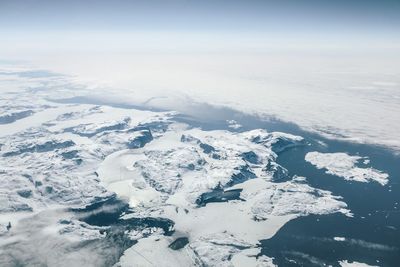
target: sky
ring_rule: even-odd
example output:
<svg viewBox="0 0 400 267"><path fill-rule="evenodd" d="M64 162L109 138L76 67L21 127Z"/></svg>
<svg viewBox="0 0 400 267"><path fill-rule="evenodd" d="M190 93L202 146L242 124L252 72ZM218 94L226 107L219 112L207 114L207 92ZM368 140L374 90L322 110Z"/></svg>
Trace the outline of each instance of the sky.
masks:
<svg viewBox="0 0 400 267"><path fill-rule="evenodd" d="M400 24L400 19L398 15L400 10L400 2L395 0L337 0L333 1L325 0L252 0L248 1L228 0L206 0L200 1L186 0L134 1L121 0L109 1L101 0L69 1L35 0L1 0L0 5L0 21L3 28L20 31L63 30L81 30L154 31L273 31L293 32L298 31L314 32L332 30L343 32L359 31L396 32Z"/></svg>
<svg viewBox="0 0 400 267"><path fill-rule="evenodd" d="M108 39L112 32L111 38L127 42L143 35L155 35L163 41L177 42L164 37L171 35L176 35L189 41L190 45L205 39L208 43L213 40L240 43L242 39L249 39L253 42L271 42L275 41L298 43L302 44L308 40L326 45L331 43L346 44L356 41L389 46L388 42L398 44L400 28L400 0L334 0L259 0L242 1L234 0L205 0L201 1L185 0L162 0L134 1L123 0L107 1L103 0L67 1L41 0L0 0L0 31L3 41L10 46L16 42L24 42L33 45L46 43L52 44L57 48L60 44L52 42L51 37L60 38L71 47L80 48L76 39L86 36L85 44L98 40ZM151 37L144 45L155 39Z"/></svg>

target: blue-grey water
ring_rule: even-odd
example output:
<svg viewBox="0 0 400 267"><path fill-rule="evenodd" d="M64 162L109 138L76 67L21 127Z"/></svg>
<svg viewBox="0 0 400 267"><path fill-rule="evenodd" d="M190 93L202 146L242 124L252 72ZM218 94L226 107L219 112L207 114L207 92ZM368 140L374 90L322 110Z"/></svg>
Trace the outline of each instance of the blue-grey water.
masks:
<svg viewBox="0 0 400 267"><path fill-rule="evenodd" d="M324 140L329 147L322 147L315 144L308 146L294 148L279 155L278 162L287 168L290 173L307 177L309 184L314 187L328 190L342 197L354 215L353 219L340 214L301 217L288 223L271 239L262 241L262 253L275 257L275 262L283 266L310 265L318 265L322 262L330 265L337 266L337 261L346 259L381 266L397 266L400 262L400 212L399 159L390 152L380 148L366 145L358 145L336 141ZM310 163L304 161L304 157L307 152L315 150L325 152L346 152L350 154L359 154L363 156L369 156L373 167L386 172L390 175L390 181L386 186L382 186L377 183L363 183L346 181L342 178L327 174L322 170L315 169ZM345 237L346 241L342 242L333 240L333 237ZM298 264L290 262L294 259ZM307 139L311 136L304 135Z"/></svg>

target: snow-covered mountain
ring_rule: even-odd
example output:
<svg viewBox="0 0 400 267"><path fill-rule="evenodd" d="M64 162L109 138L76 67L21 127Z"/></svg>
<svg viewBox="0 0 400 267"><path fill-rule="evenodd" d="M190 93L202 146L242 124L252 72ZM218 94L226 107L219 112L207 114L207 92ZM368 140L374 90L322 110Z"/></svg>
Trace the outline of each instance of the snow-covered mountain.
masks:
<svg viewBox="0 0 400 267"><path fill-rule="evenodd" d="M270 238L288 221L301 216L337 213L353 216L342 198L328 191L312 187L305 177L293 175L276 162L281 152L294 147L307 145L307 140L295 135L258 129L241 131L230 122L226 125L230 130L206 130L178 120L178 113L171 111L152 111L90 103L64 103L52 100L71 98L82 92L65 76L29 75L29 71L16 70L0 74L2 91L0 98L0 215L0 265L26 264L56 266L75 266L80 263L86 266L191 266L273 266L272 258L260 255L259 240Z"/></svg>

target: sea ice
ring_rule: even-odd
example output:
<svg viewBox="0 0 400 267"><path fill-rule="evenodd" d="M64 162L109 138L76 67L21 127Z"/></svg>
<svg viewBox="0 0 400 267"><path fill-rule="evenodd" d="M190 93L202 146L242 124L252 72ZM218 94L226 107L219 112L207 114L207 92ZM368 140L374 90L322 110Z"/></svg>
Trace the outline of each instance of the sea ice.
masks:
<svg viewBox="0 0 400 267"><path fill-rule="evenodd" d="M320 169L326 169L326 173L342 177L347 180L360 182L364 182L375 181L382 185L387 185L389 175L388 174L370 167L369 168L357 167L356 164L359 160L366 159L359 156L352 156L345 153L330 153L310 152L305 155L305 160L309 162L317 168Z"/></svg>

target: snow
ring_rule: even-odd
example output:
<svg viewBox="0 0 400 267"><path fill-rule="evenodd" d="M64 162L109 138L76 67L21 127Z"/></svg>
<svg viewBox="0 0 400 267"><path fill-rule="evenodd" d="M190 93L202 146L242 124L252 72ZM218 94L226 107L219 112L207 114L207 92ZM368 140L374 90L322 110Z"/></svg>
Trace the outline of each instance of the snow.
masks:
<svg viewBox="0 0 400 267"><path fill-rule="evenodd" d="M0 98L1 108L6 113L11 111L15 112L15 108L35 110L35 113L30 116L0 125L0 176L4 182L0 186L0 212L35 211L54 205L83 206L98 198L105 198L111 196L113 192L108 192L100 185L94 172L105 156L115 151L127 148L130 144L141 138L145 133L145 129L149 132L152 126L142 126L154 123L161 125L167 123L173 113L154 112L85 104L57 104L45 100L52 96L64 97L72 93L64 88L70 86L67 79L56 77L30 78L22 77L15 75L9 75L7 80L2 81L1 85L4 89ZM42 84L52 83L52 86L41 88ZM152 131L157 136L157 130Z"/></svg>
<svg viewBox="0 0 400 267"><path fill-rule="evenodd" d="M380 267L377 265L370 265L363 263L355 261L350 262L347 260L342 260L344 261L340 261L339 263L341 267Z"/></svg>
<svg viewBox="0 0 400 267"><path fill-rule="evenodd" d="M364 158L364 164L368 164L370 162L363 157L357 156L352 156L345 153L330 153L310 152L305 155L305 160L309 162L317 168L320 169L326 169L326 173L338 176L350 181L365 182L375 181L382 185L387 185L389 175L383 172L378 170L371 167L367 168L357 167L356 163Z"/></svg>
<svg viewBox="0 0 400 267"><path fill-rule="evenodd" d="M140 239L138 243L134 246L125 251L119 262L119 266L132 266L133 263L136 266L163 266L167 267L182 266L195 266L196 262L198 262L197 256L189 249L185 248L177 251L169 249L168 246L172 241L174 239L160 235L153 235L146 238Z"/></svg>
<svg viewBox="0 0 400 267"><path fill-rule="evenodd" d="M118 151L106 157L97 171L99 178L104 186L128 201L135 210L135 216L147 216L168 218L175 222L175 231L188 237L189 241L188 249L197 256L202 263L211 265L232 266L231 258L239 262L248 261L261 266L271 266L271 260L256 260L236 247L255 248L261 239L270 238L289 220L310 214L326 214L338 212L351 216L346 204L338 196L333 196L330 192L313 188L308 185L305 177L293 177L290 181L274 184L271 172L263 167L278 156L273 150L279 140L285 140L284 147L302 141L301 137L280 133L271 133L261 130L239 133L234 133L227 131L205 131L189 128L183 124L172 124L166 133L140 149ZM240 200L233 200L222 202L212 202L199 207L198 200L201 195L220 186L226 190L241 189ZM153 245L147 238L131 249L146 253L145 258L158 260L159 251L165 251L167 242L157 241L157 250L152 249ZM129 266L129 262L138 261L145 264L145 259L133 251L126 254L121 260L121 266ZM236 175L244 175L243 166L254 175L246 176L238 183L232 182ZM171 256L171 261L164 260L165 266L173 266L178 263ZM257 157L256 161L248 160L249 151ZM184 256L180 256L180 260L189 261Z"/></svg>
<svg viewBox="0 0 400 267"><path fill-rule="evenodd" d="M227 123L229 128L235 129L239 129L242 128L242 125L237 122L238 121L232 120L228 120L226 121Z"/></svg>
<svg viewBox="0 0 400 267"><path fill-rule="evenodd" d="M270 132L260 129L241 132L218 130L203 130L174 120L175 112L157 112L97 104L53 102L49 99L63 99L76 96L76 92L87 93L85 88L78 88L65 77L21 77L16 74L8 76L3 85L9 89L3 92L0 101L3 114L11 114L21 110L33 110L33 114L0 125L0 179L5 182L0 184L0 234L2 238L1 249L10 244L20 245L21 251L9 247L8 254L39 265L46 261L50 264L59 259L45 253L52 247L65 264L86 266L101 265L105 257L118 255L117 246L100 232L101 228L87 225L66 210L73 208L82 208L96 201L107 199L116 194L132 208L122 219L142 218L146 217L168 219L174 222L174 230L171 236L166 235L160 227L127 230L123 233L137 243L125 251L118 264L122 266L138 265L187 266L195 264L230 266L274 266L271 258L264 256L258 257L260 240L270 238L287 222L300 216L319 214L341 213L347 216L353 216L342 198L327 191L311 187L307 182L307 177L290 176L276 161L279 154L289 148L307 144L302 137L280 132ZM211 192L229 192L234 189L239 195L229 200L229 193L222 198L205 202L202 197ZM189 243L183 248L174 251L168 246L179 237L188 237ZM285 182L276 183L276 173L286 177ZM82 246L80 252L65 253L72 248ZM112 254L98 255L105 248ZM9 221L12 225L11 231L5 230ZM238 128L235 122L229 121L229 125ZM95 263L88 261L96 257Z"/></svg>
<svg viewBox="0 0 400 267"><path fill-rule="evenodd" d="M13 104L36 111L33 115L0 125L0 214L0 266L12 266L16 259L24 265L99 266L113 264L119 257L120 244L101 233L105 229L86 224L65 210L72 208L82 208L89 204L112 197L114 193L105 189L99 182L95 171L106 155L128 148L133 141L148 142L140 138L150 131L156 138L162 130L152 127L168 124L173 112L155 112L85 104L57 104L45 100L48 94L57 94L61 97L65 95L52 88L35 92L30 91L39 80L27 81L19 77L10 77L8 82L15 94L2 93L0 100L4 109L10 110ZM144 198L150 193L142 191ZM6 230L10 222L11 228Z"/></svg>
<svg viewBox="0 0 400 267"><path fill-rule="evenodd" d="M234 255L231 261L233 266L237 267L244 266L269 267L274 267L278 266L273 263L273 259L263 255L256 257L259 253L261 249L254 248L250 248L252 249L245 249L238 253Z"/></svg>

